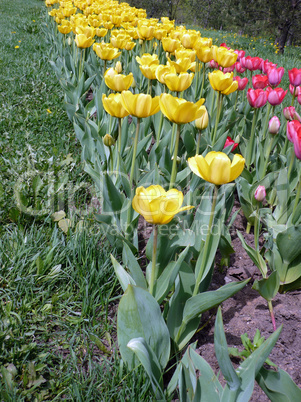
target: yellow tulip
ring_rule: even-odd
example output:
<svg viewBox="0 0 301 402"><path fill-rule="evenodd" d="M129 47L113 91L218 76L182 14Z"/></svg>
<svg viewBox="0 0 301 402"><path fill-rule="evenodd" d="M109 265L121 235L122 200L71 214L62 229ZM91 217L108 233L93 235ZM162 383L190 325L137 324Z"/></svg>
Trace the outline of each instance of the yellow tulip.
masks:
<svg viewBox="0 0 301 402"><path fill-rule="evenodd" d="M121 100L121 95L122 94L119 93L115 94L110 94L107 98L105 94L103 94L102 98L103 106L106 112L110 114L110 115L114 117L121 118L128 116L129 114L127 110L124 107Z"/></svg>
<svg viewBox="0 0 301 402"><path fill-rule="evenodd" d="M182 98L173 97L172 95L164 93L160 95L159 103L161 111L171 122L179 124L183 124L188 123L201 117L205 113L206 107L202 106L205 100L206 99L202 98L198 102L194 103L187 101Z"/></svg>
<svg viewBox="0 0 301 402"><path fill-rule="evenodd" d="M153 224L168 224L173 218L177 214L182 211L190 210L194 206L181 207L184 198L183 193L175 189L172 189L166 192L160 185L152 185L147 188L142 187L138 187L132 202L132 206L135 211L142 215L147 222Z"/></svg>
<svg viewBox="0 0 301 402"><path fill-rule="evenodd" d="M153 33L154 37L158 40L163 40L161 39L167 36L167 30L165 29L160 28L156 28Z"/></svg>
<svg viewBox="0 0 301 402"><path fill-rule="evenodd" d="M67 25L66 24L62 25L58 25L58 29L60 33L65 34L66 34L70 33L72 29L71 25Z"/></svg>
<svg viewBox="0 0 301 402"><path fill-rule="evenodd" d="M159 95L153 98L149 95L143 94L134 94L129 91L123 91L121 94L122 103L124 107L130 115L136 116L138 118L144 118L156 114L160 110L159 101Z"/></svg>
<svg viewBox="0 0 301 402"><path fill-rule="evenodd" d="M175 73L168 73L164 75L164 79L165 83L169 89L169 90L177 92L180 92L186 90L191 84L194 77L194 74L185 72L186 73L181 73L178 75Z"/></svg>
<svg viewBox="0 0 301 402"><path fill-rule="evenodd" d="M174 53L176 49L177 49L181 46L181 42L177 39L173 39L169 37L165 37L167 38L162 38L162 44L164 51L170 53Z"/></svg>
<svg viewBox="0 0 301 402"><path fill-rule="evenodd" d="M194 44L193 48L196 50L202 47L209 47L209 49L212 45L212 38L210 38L200 37Z"/></svg>
<svg viewBox="0 0 301 402"><path fill-rule="evenodd" d="M139 65L145 65L149 66L153 64L159 65L159 61L158 56L157 54L152 54L146 53L141 56L142 57L136 56L136 61L137 61Z"/></svg>
<svg viewBox="0 0 301 402"><path fill-rule="evenodd" d="M216 60L219 65L225 68L232 66L236 61L238 56L233 50L229 50L225 47L222 46L218 48L216 52Z"/></svg>
<svg viewBox="0 0 301 402"><path fill-rule="evenodd" d="M216 185L220 185L228 183L234 181L242 172L244 168L245 163L245 159L239 154L235 154L232 163L228 156L225 153L212 151L213 152L209 152L204 158L202 155L197 155L194 157L188 159L188 164L193 173L205 180Z"/></svg>
<svg viewBox="0 0 301 402"><path fill-rule="evenodd" d="M226 95L235 91L238 87L238 83L237 81L233 81L233 72L231 73L226 73L226 74L219 70L212 71L214 72L208 74L208 77L211 85L214 90Z"/></svg>
<svg viewBox="0 0 301 402"><path fill-rule="evenodd" d="M155 27L153 26L145 25L141 25L137 27L137 30L139 39L145 40L149 40L153 39L154 35Z"/></svg>
<svg viewBox="0 0 301 402"><path fill-rule="evenodd" d="M88 38L93 38L95 35L95 28L88 26L78 26L74 28L77 35L83 34Z"/></svg>
<svg viewBox="0 0 301 402"><path fill-rule="evenodd" d="M151 66L143 65L139 66L142 73L146 78L151 79L156 79L156 71L158 67L158 65L154 64L149 65Z"/></svg>
<svg viewBox="0 0 301 402"><path fill-rule="evenodd" d="M99 57L103 60L111 60L116 58L120 56L122 52L118 52L118 49L113 47L111 44L103 43L96 43L93 45L93 49L97 55Z"/></svg>
<svg viewBox="0 0 301 402"><path fill-rule="evenodd" d="M113 68L109 68L105 73L104 77L106 85L112 90L116 92L121 92L125 90L128 90L131 85L133 81L133 74L131 73L128 75L118 74L116 70Z"/></svg>
<svg viewBox="0 0 301 402"><path fill-rule="evenodd" d="M196 64L195 62L192 63L190 58L189 57L187 58L188 57L184 58L177 59L177 61L172 61L169 57L167 63L167 64L171 66L175 67L177 73L185 72L188 70L194 69Z"/></svg>
<svg viewBox="0 0 301 402"><path fill-rule="evenodd" d="M207 109L206 109L205 113L199 118L195 120L195 125L199 130L203 130L203 129L207 128L209 122L209 118L208 114Z"/></svg>
<svg viewBox="0 0 301 402"><path fill-rule="evenodd" d="M200 34L196 32L190 32L192 33L187 33L182 36L181 38L181 42L184 47L190 49L192 49L195 43L200 36Z"/></svg>
<svg viewBox="0 0 301 402"><path fill-rule="evenodd" d="M176 73L176 69L173 67L166 65L158 65L156 71L156 77L159 82L163 84L165 84L165 80L164 78L166 74L172 73Z"/></svg>
<svg viewBox="0 0 301 402"><path fill-rule="evenodd" d="M133 49L136 45L136 43L131 41L127 41L127 42L124 49L128 51L134 50Z"/></svg>
<svg viewBox="0 0 301 402"><path fill-rule="evenodd" d="M204 63L206 63L212 60L213 58L213 53L211 47L204 46L196 49L196 55L199 60Z"/></svg>
<svg viewBox="0 0 301 402"><path fill-rule="evenodd" d="M84 34L76 34L75 39L74 39L76 44L78 48L87 48L91 46L94 42L94 41L95 40L90 37L88 37Z"/></svg>
<svg viewBox="0 0 301 402"><path fill-rule="evenodd" d="M115 36L111 36L110 39L110 43L116 48L120 49L124 49L126 47L128 40L129 42L129 37L124 35L119 35Z"/></svg>
<svg viewBox="0 0 301 402"><path fill-rule="evenodd" d="M95 32L96 36L101 37L107 36L106 35L108 31L107 29L103 28L96 28Z"/></svg>
<svg viewBox="0 0 301 402"><path fill-rule="evenodd" d="M175 52L176 59L182 59L189 58L192 64L195 60L196 54L196 51L194 50L182 48L178 48Z"/></svg>

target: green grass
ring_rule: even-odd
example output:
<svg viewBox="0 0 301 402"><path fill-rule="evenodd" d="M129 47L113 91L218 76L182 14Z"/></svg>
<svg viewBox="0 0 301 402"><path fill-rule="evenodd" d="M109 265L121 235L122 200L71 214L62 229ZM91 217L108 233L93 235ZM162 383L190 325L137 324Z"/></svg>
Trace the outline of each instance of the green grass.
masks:
<svg viewBox="0 0 301 402"><path fill-rule="evenodd" d="M83 171L80 155L81 150L75 139L72 125L69 121L63 107L63 94L49 62L50 50L42 30L47 11L44 2L36 0L17 0L11 2L0 0L1 13L0 18L0 69L1 73L0 88L0 283L0 401L76 400L93 401L152 400L149 384L141 368L129 373L119 359L116 343L116 308L120 294L110 261L109 247L92 218L92 214L95 209L91 202L95 195L90 179ZM73 223L73 227L66 235L51 218L52 213L63 210ZM75 226L80 220L84 226Z"/></svg>

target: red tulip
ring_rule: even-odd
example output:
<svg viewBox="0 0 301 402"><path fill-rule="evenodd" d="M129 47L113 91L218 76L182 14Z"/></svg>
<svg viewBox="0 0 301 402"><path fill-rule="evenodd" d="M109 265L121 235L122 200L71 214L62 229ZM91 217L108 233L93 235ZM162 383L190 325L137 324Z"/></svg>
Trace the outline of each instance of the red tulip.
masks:
<svg viewBox="0 0 301 402"><path fill-rule="evenodd" d="M299 120L297 121L301 122L301 118L297 112L296 111L295 107L291 106L290 106L283 109L283 114L286 119L286 120L290 121L295 120Z"/></svg>
<svg viewBox="0 0 301 402"><path fill-rule="evenodd" d="M252 84L254 89L264 89L269 84L268 81L268 77L265 75L260 75L260 74L252 77Z"/></svg>
<svg viewBox="0 0 301 402"><path fill-rule="evenodd" d="M301 85L301 69L294 68L290 70L288 70L288 72L290 84L296 87L300 85Z"/></svg>
<svg viewBox="0 0 301 402"><path fill-rule="evenodd" d="M277 64L267 61L269 60L267 59L262 62L262 71L265 75L266 74L268 70L272 67L277 67Z"/></svg>
<svg viewBox="0 0 301 402"><path fill-rule="evenodd" d="M243 50L236 50L238 49L234 50L234 52L238 55L237 59L238 61L243 57L245 56L245 51Z"/></svg>
<svg viewBox="0 0 301 402"><path fill-rule="evenodd" d="M242 67L241 63L240 62L236 62L235 64L235 68L238 73L240 73L240 74L245 72L246 70L246 68Z"/></svg>
<svg viewBox="0 0 301 402"><path fill-rule="evenodd" d="M250 105L254 108L259 108L263 106L267 103L268 93L269 92L262 90L264 89L257 89L255 90L251 88L249 88L247 92L247 98L248 100Z"/></svg>
<svg viewBox="0 0 301 402"><path fill-rule="evenodd" d="M217 62L213 59L207 64L209 64L209 68L218 69L219 67Z"/></svg>
<svg viewBox="0 0 301 402"><path fill-rule="evenodd" d="M229 50L232 48L230 47L229 47L225 44L227 43L221 43L220 46L223 47L227 48Z"/></svg>
<svg viewBox="0 0 301 402"><path fill-rule="evenodd" d="M241 91L245 89L247 85L249 80L248 79L247 77L242 78L238 76L233 77L233 80L236 80L238 83L238 90Z"/></svg>
<svg viewBox="0 0 301 402"><path fill-rule="evenodd" d="M278 68L274 67L270 67L267 72L268 80L271 86L276 87L280 84L282 78L285 70L284 69L283 67Z"/></svg>
<svg viewBox="0 0 301 402"><path fill-rule="evenodd" d="M224 148L228 148L226 147L233 145L231 151L233 151L237 148L238 144L239 143L235 143L234 140L231 139L231 137L227 136L226 142L225 143Z"/></svg>
<svg viewBox="0 0 301 402"><path fill-rule="evenodd" d="M285 96L286 96L287 90L285 91L281 88L276 88L269 91L268 92L268 102L273 106L275 106L281 104Z"/></svg>
<svg viewBox="0 0 301 402"><path fill-rule="evenodd" d="M295 135L298 129L301 128L301 123L297 120L292 120L287 123L287 137L290 142L293 142L294 140Z"/></svg>
<svg viewBox="0 0 301 402"><path fill-rule="evenodd" d="M289 85L289 89L292 95L298 96L301 92L301 86L296 86L296 87L291 84Z"/></svg>
<svg viewBox="0 0 301 402"><path fill-rule="evenodd" d="M248 56L246 57L241 58L241 62L242 66L246 68L251 71L254 71L258 69L260 70L261 69L262 59L263 58L255 57Z"/></svg>

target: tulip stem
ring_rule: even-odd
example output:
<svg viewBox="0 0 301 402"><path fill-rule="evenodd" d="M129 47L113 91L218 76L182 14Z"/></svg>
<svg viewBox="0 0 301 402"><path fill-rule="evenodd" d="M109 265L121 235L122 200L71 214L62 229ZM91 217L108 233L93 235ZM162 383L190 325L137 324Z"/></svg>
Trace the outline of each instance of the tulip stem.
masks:
<svg viewBox="0 0 301 402"><path fill-rule="evenodd" d="M180 124L177 124L177 131L175 145L173 157L173 160L172 169L170 182L169 189L173 188L175 181L177 173L177 163L178 149L180 136L180 132L181 128Z"/></svg>
<svg viewBox="0 0 301 402"><path fill-rule="evenodd" d="M277 327L276 329L276 325L275 318L273 310L272 301L269 300L268 302L268 306L270 313L272 323L273 327L273 330L276 331Z"/></svg>
<svg viewBox="0 0 301 402"><path fill-rule="evenodd" d="M215 125L212 138L212 146L214 146L215 142L216 135L218 126L219 123L222 106L222 95L219 91L218 93L217 104L217 111L216 116Z"/></svg>
<svg viewBox="0 0 301 402"><path fill-rule="evenodd" d="M265 158L263 170L261 175L260 180L262 180L265 176L269 159L273 144L274 144L274 138L271 134L270 137L271 137L268 145L266 155L265 153Z"/></svg>
<svg viewBox="0 0 301 402"><path fill-rule="evenodd" d="M151 276L150 278L149 291L152 296L154 292L154 285L157 278L157 268L156 264L157 246L158 231L158 227L155 223L153 230L153 242L152 261Z"/></svg>
<svg viewBox="0 0 301 402"><path fill-rule="evenodd" d="M201 136L201 129L198 129L198 137L196 151L196 155L200 154L199 153L199 151Z"/></svg>
<svg viewBox="0 0 301 402"><path fill-rule="evenodd" d="M293 205L292 219L292 223L294 220L294 218L297 207L300 199L301 185L301 176L300 174L298 186L295 198L294 207Z"/></svg>
<svg viewBox="0 0 301 402"><path fill-rule="evenodd" d="M118 118L118 131L117 148L117 165L116 167L117 173L118 175L119 167L119 163L121 156L121 133L122 119L120 118Z"/></svg>
<svg viewBox="0 0 301 402"><path fill-rule="evenodd" d="M162 112L159 113L161 113L159 125L157 136L156 142L157 148L159 145L161 134L164 118L164 116Z"/></svg>
<svg viewBox="0 0 301 402"><path fill-rule="evenodd" d="M138 116L137 118L136 133L135 135L133 152L131 168L130 175L130 183L131 189L133 186L133 178L134 174L136 157L138 143L140 124L140 119Z"/></svg>
<svg viewBox="0 0 301 402"><path fill-rule="evenodd" d="M203 68L202 79L202 83L200 92L199 99L202 98L203 88L204 88L205 76L205 63L203 63Z"/></svg>
<svg viewBox="0 0 301 402"><path fill-rule="evenodd" d="M288 167L288 174L287 172L288 182L290 179L291 172L294 164L295 157L295 154L293 149L290 150L292 151L291 156L290 163Z"/></svg>
<svg viewBox="0 0 301 402"><path fill-rule="evenodd" d="M213 221L218 193L219 186L215 185L213 195L212 206L209 220L208 231L205 242L204 248L204 252L202 253L200 252L196 265L196 267L197 267L199 263L199 259L202 257L201 265L198 273L194 289L193 294L192 296L196 296L198 293L200 284L203 278L204 271L207 260L207 256L210 242Z"/></svg>
<svg viewBox="0 0 301 402"><path fill-rule="evenodd" d="M268 125L269 119L271 109L271 105L269 102L267 108L265 123L264 126L262 133L262 141L265 138Z"/></svg>
<svg viewBox="0 0 301 402"><path fill-rule="evenodd" d="M170 148L170 152L172 155L174 148L174 139L176 131L176 125L177 127L176 123L173 123L172 131L171 140Z"/></svg>
<svg viewBox="0 0 301 402"><path fill-rule="evenodd" d="M253 118L251 130L251 133L249 142L246 154L246 165L249 170L250 166L250 165L252 161L253 157L254 140L255 134L255 129L257 120L258 112L258 108L255 108Z"/></svg>
<svg viewBox="0 0 301 402"><path fill-rule="evenodd" d="M258 218L259 212L259 202L257 201L256 213L254 223L254 243L255 249L258 253L259 251L259 216Z"/></svg>

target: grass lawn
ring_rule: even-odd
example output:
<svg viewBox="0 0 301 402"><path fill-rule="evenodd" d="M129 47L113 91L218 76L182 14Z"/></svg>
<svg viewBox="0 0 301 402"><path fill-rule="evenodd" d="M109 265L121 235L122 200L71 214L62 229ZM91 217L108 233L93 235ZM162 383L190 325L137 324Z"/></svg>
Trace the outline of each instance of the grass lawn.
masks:
<svg viewBox="0 0 301 402"><path fill-rule="evenodd" d="M0 45L0 103L0 304L0 401L84 400L89 401L152 400L149 386L141 369L128 373L117 357L115 342L115 305L119 295L105 241L91 218L91 182L83 170L80 159L80 148L76 143L73 128L63 109L63 95L54 73L49 63L49 49L42 30L47 10L43 2L36 0L20 0L10 1L0 0L0 34L2 39ZM63 209L74 225L80 221L81 225L65 234L52 219L51 214Z"/></svg>

